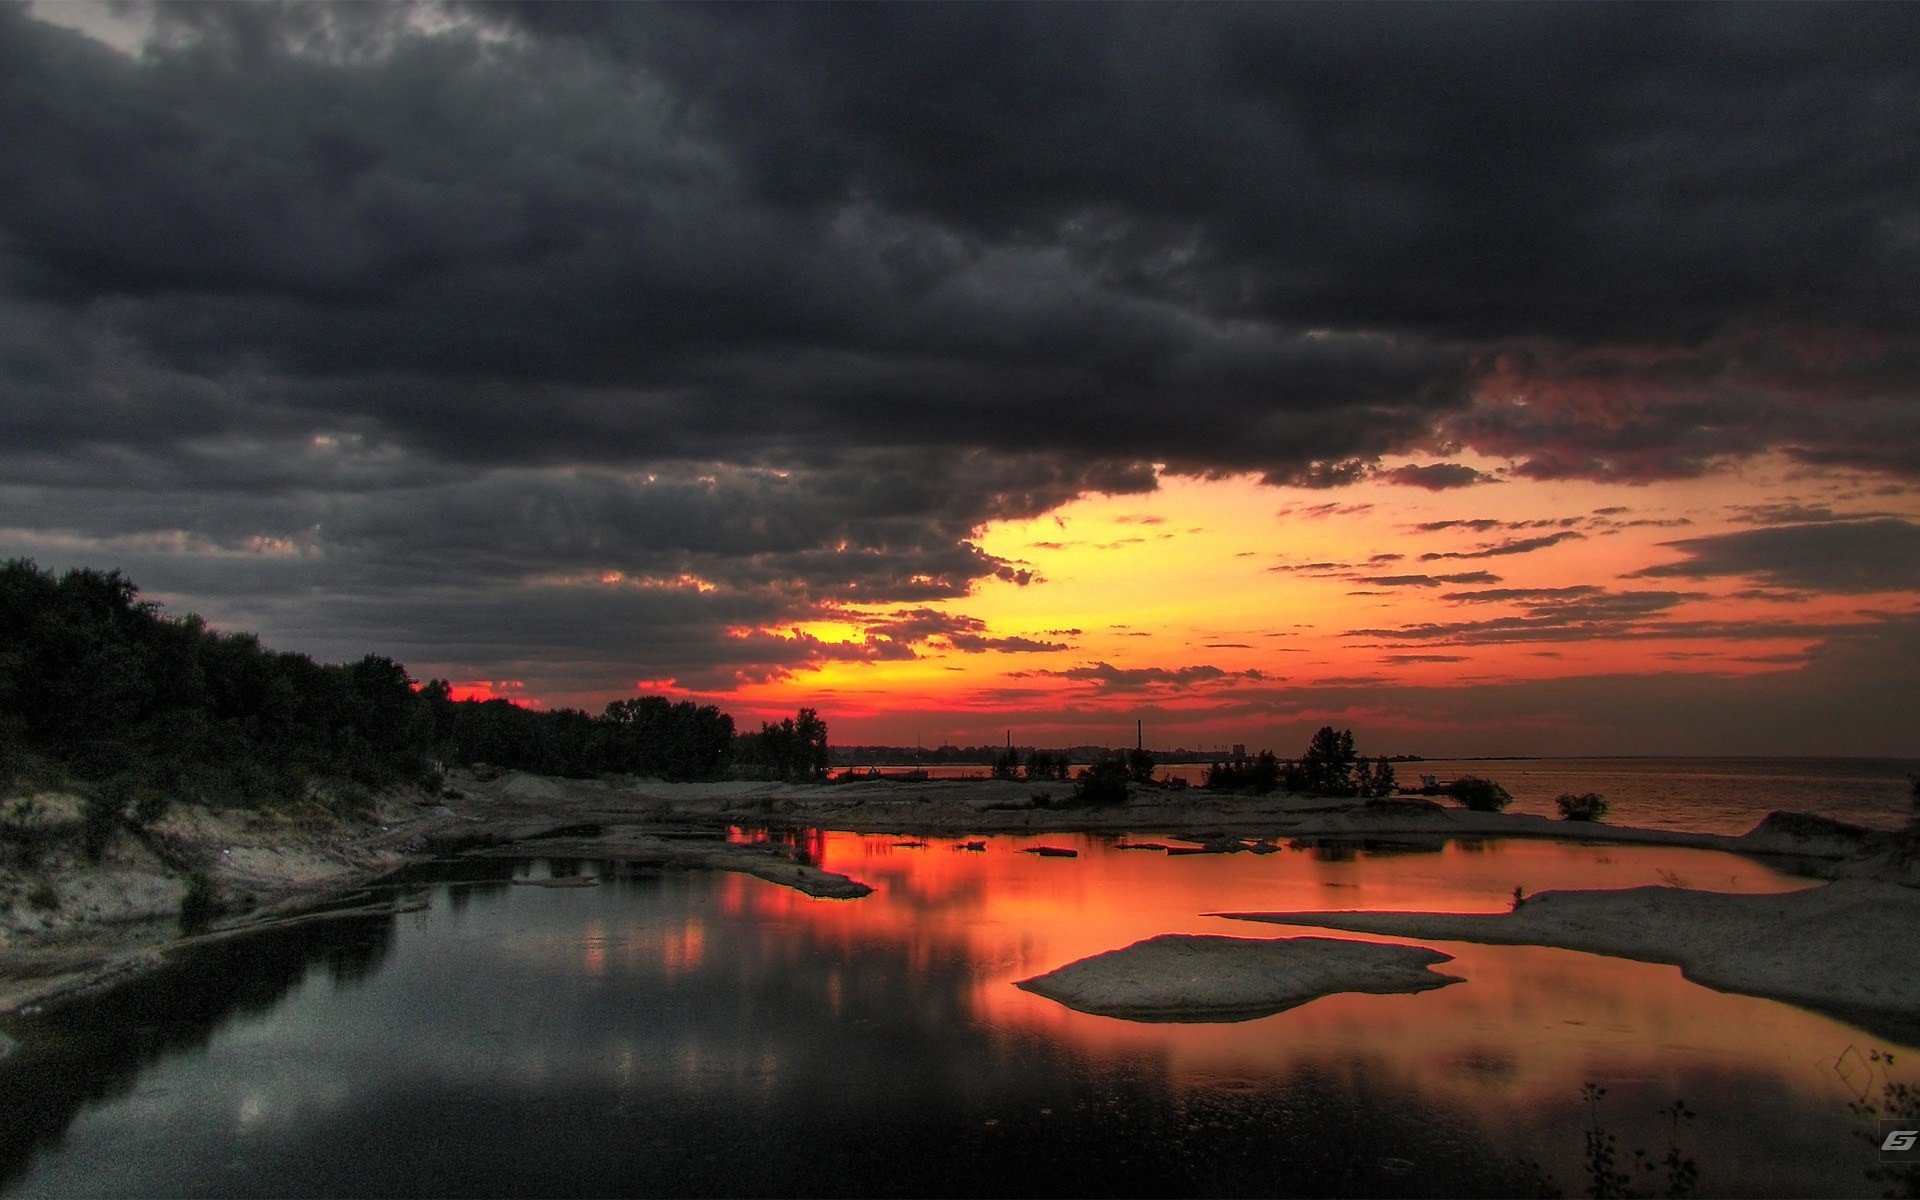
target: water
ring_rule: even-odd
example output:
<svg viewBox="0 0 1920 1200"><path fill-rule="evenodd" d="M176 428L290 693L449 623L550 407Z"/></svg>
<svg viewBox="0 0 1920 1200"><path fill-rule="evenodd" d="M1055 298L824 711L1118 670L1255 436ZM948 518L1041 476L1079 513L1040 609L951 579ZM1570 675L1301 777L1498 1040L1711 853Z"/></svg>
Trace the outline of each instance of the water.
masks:
<svg viewBox="0 0 1920 1200"><path fill-rule="evenodd" d="M1432 760L1394 764L1398 784L1415 788L1424 773L1445 781L1468 774L1492 778L1515 797L1510 810L1558 818L1555 800L1560 794L1599 792L1612 804L1608 822L1642 827L1733 834L1743 834L1774 810L1807 812L1873 828L1900 829L1915 815L1911 777L1920 774L1920 759L1702 758L1509 759L1505 760ZM1207 763L1170 763L1159 766L1156 777L1203 784ZM978 766L927 767L929 777L938 779L985 778L989 769ZM895 773L906 768L880 768Z"/></svg>
<svg viewBox="0 0 1920 1200"><path fill-rule="evenodd" d="M1515 797L1510 811L1559 817L1554 801L1559 794L1597 792L1610 800L1609 822L1643 827L1735 834L1744 833L1774 810L1805 812L1879 829L1902 829L1915 813L1910 777L1920 773L1920 760L1780 758L1594 758L1590 759L1442 760L1395 765L1399 783L1412 786L1426 773L1445 780L1470 773L1496 780Z"/></svg>
<svg viewBox="0 0 1920 1200"><path fill-rule="evenodd" d="M1379 908L1505 909L1516 886L1626 886L1663 880L1737 891L1806 886L1745 859L1711 852L1527 842L1171 858L1086 837L1048 837L1082 852L1072 860L1018 854L1032 839L993 837L984 853L829 832L804 839L818 860L878 888L863 901L820 901L739 875L655 873L612 862L469 863L417 882L429 910L272 933L217 948L98 1002L13 1029L24 1048L0 1065L0 1191L8 1195L723 1194L1508 1194L1528 1183L1516 1160L1535 1158L1571 1193L1581 1193L1581 1084L1609 1086L1603 1116L1627 1147L1665 1148L1657 1108L1682 1095L1700 1115L1690 1140L1708 1193L1871 1195L1870 1157L1845 1106L1862 1067L1833 1065L1846 1048L1894 1044L1836 1019L1687 984L1675 969L1539 948L1438 945L1467 983L1410 996L1334 996L1258 1021L1217 1025L1140 1024L1078 1014L1013 987L1014 981L1154 933L1188 931L1276 937L1282 930L1203 916L1216 909ZM595 889L511 887L507 874L596 873Z"/></svg>

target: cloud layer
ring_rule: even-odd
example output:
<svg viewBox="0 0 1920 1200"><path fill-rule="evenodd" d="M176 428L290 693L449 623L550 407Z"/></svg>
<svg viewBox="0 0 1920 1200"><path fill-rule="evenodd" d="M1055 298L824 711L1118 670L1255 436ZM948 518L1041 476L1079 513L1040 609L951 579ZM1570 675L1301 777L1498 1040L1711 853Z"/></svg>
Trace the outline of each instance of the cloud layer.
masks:
<svg viewBox="0 0 1920 1200"><path fill-rule="evenodd" d="M1079 495L1151 491L1160 471L1339 488L1366 479L1433 494L1513 479L1681 479L1763 453L1910 482L1920 468L1920 127L1913 8L1476 6L1379 12L1335 7L681 7L538 4L507 6L163 6L120 18L118 47L10 5L0 10L0 494L6 552L123 566L154 589L321 654L383 649L496 677L546 675L584 692L666 677L709 688L850 654L1049 651L1066 643L912 615L991 579L1034 583L1034 567L980 549L984 524L1045 514ZM1789 531L1673 543L1686 559L1649 575L1808 585ZM853 651L776 630L850 605L912 606ZM1501 559L1584 535L1563 528L1422 556ZM1488 575L1366 572L1383 588L1496 581ZM1897 568L1869 568L1858 587L1907 579Z"/></svg>

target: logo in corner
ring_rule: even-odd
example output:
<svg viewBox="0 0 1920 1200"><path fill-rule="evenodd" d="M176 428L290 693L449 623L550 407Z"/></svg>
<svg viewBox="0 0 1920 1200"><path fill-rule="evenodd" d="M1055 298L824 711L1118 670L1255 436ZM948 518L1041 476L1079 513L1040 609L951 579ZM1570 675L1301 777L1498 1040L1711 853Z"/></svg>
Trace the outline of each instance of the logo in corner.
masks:
<svg viewBox="0 0 1920 1200"><path fill-rule="evenodd" d="M1920 1161L1920 1126L1910 1121L1891 1121L1883 1119L1880 1123L1880 1141L1879 1146L1883 1159L1899 1161Z"/></svg>

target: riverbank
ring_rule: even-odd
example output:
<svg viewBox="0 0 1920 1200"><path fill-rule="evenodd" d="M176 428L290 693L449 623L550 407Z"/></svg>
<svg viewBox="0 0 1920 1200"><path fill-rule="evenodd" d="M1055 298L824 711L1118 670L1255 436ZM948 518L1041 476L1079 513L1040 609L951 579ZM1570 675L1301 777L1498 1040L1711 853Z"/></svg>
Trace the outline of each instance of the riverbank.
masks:
<svg viewBox="0 0 1920 1200"><path fill-rule="evenodd" d="M210 938L231 937L288 920L320 920L403 902L369 888L411 864L457 856L605 858L672 868L741 872L821 898L856 901L869 890L864 882L821 870L779 839L747 844L727 838L728 828L827 829L906 836L1083 833L1158 837L1181 843L1180 850L1225 853L1320 841L1438 845L1449 839L1538 838L1732 851L1802 875L1913 883L1913 859L1900 837L1779 813L1741 837L1553 821L1535 816L1473 812L1424 799L1342 800L1279 794L1264 797L1219 795L1197 789L1139 788L1126 805L1069 808L1070 785L997 781L885 781L802 785L748 782L670 783L653 779L574 780L463 770L452 773L440 795L384 794L364 820L179 807L141 831L119 833L97 864L80 853L81 805L73 796L39 797L33 861L10 859L0 891L0 1015L71 998L126 977ZM220 910L198 933L183 935L179 919L191 877L202 874Z"/></svg>

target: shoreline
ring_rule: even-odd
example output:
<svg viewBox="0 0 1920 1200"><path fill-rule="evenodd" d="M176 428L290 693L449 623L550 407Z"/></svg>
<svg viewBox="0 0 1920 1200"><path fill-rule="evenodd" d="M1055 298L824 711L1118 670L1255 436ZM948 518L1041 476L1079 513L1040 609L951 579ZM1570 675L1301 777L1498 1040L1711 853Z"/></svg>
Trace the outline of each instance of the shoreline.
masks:
<svg viewBox="0 0 1920 1200"><path fill-rule="evenodd" d="M726 841L728 828L817 829L908 837L1070 833L1163 838L1192 844L1181 851L1226 852L1282 842L1386 839L1523 838L1735 852L1811 878L1864 878L1913 887L1920 879L1900 837L1803 815L1776 813L1742 836L1567 822L1523 814L1478 813L1409 796L1370 801L1288 795L1217 795L1198 789L1141 788L1127 804L1103 808L1056 807L1070 786L984 780L881 781L831 784L672 783L651 779L566 780L515 772L481 775L460 769L437 800L386 795L369 823L322 826L268 814L182 808L96 866L78 866L61 887L90 909L35 928L17 903L0 933L0 1017L19 1017L105 989L208 943L299 923L403 911L403 901L354 905L352 900L412 867L452 858L608 857L672 868L737 871L828 900L855 902L871 890L865 883L818 869L792 846ZM232 906L201 932L182 934L178 916L186 873L204 869Z"/></svg>
<svg viewBox="0 0 1920 1200"><path fill-rule="evenodd" d="M1545 891L1532 896L1507 913L1478 914L1366 911L1225 912L1207 914L1231 920L1430 941L1551 947L1678 967L1684 978L1715 990L1776 1000L1828 1015L1909 1044L1920 1042L1920 950L1911 933L1920 926L1920 890L1877 880L1851 879L1786 893L1732 894L1656 886L1611 890Z"/></svg>

